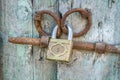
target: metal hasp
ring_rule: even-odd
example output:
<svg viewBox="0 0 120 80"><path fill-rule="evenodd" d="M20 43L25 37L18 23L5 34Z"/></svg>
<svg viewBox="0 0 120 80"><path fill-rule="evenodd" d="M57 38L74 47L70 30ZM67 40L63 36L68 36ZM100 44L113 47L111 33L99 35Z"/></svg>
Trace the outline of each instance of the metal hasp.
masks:
<svg viewBox="0 0 120 80"><path fill-rule="evenodd" d="M42 16L43 14L47 14L51 16L56 20L58 27L59 28L55 27L57 30L57 37L61 35L61 28L63 32L66 33L68 32L67 28L65 27L66 25L64 24L67 16L74 12L78 12L81 13L81 16L87 19L88 23L87 21L86 27L83 31L78 33L79 34L73 33L74 37L77 37L82 35L86 33L87 33L88 29L89 30L92 23L91 16L90 12L82 9L80 8L76 8L74 9L69 10L71 11L66 11L68 12L64 14L62 20L60 20L60 18L56 15L50 11L46 10L43 10L37 13L34 18L35 22L35 24L37 31L43 36L40 38L24 38L20 37L12 38L13 37L9 38L9 40L8 41L12 43L18 44L22 44L37 45L44 48L48 47L49 41L50 40L49 35L46 34L42 29L41 24ZM114 53L120 53L120 45L112 45L105 43L95 43L85 42L77 41L73 41L73 47L71 48L75 49L88 50L95 51L99 53L103 53L107 52ZM54 32L55 35L52 37L55 38L56 36L56 32L55 34Z"/></svg>
<svg viewBox="0 0 120 80"><path fill-rule="evenodd" d="M102 53L107 52L113 53L117 53L120 54L120 48L119 50L120 46L120 45L114 45L110 44L112 45L105 43L99 43L99 46L98 43L83 42L79 41L73 41L73 49L86 50L99 52L97 51L101 49L101 46L105 46L106 47L102 48L104 50L101 50ZM48 43L49 39L49 38L46 39L42 38L44 39L38 38L23 38L19 37L17 38L9 38L9 42L16 44L25 44L32 45L41 46L42 47L41 43L42 44L46 44L47 45L43 48L47 48L48 46L49 41ZM44 42L42 42L43 39Z"/></svg>

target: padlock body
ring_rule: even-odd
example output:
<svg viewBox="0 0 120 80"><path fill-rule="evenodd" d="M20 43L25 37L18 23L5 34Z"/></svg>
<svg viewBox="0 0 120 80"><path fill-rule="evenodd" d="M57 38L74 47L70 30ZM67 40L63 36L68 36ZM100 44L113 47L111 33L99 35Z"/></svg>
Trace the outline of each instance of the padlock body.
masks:
<svg viewBox="0 0 120 80"><path fill-rule="evenodd" d="M51 38L49 43L47 55L47 59L50 60L58 61L69 62L71 58L72 52L73 43L72 40L59 39L55 39Z"/></svg>

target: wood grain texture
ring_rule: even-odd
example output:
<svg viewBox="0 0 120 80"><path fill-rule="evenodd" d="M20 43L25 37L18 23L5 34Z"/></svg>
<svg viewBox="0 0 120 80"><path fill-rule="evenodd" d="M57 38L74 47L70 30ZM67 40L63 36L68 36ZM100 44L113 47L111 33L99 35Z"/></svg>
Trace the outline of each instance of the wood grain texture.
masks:
<svg viewBox="0 0 120 80"><path fill-rule="evenodd" d="M57 80L56 77L56 72L57 74L56 69L56 63L51 61L47 61L46 58L46 53L47 53L46 49L43 49L38 46L34 46L36 47L33 47L34 63L34 80ZM58 13L58 0L33 0L33 9L34 13L39 11L42 10L49 10L55 13ZM56 23L50 16L46 15L44 15L42 23L42 27L44 31L50 35L51 35L52 31L56 24ZM39 35L35 28L35 26L33 26L33 37L39 37ZM41 58L40 60L40 56L41 54Z"/></svg>
<svg viewBox="0 0 120 80"><path fill-rule="evenodd" d="M2 63L3 56L2 52L3 44L2 36L1 27L0 28L0 80L3 80L3 61ZM0 26L2 26L2 21L3 23L2 18L3 20L2 12L3 8L2 5L2 1L0 0L0 11L1 9L0 14Z"/></svg>
<svg viewBox="0 0 120 80"><path fill-rule="evenodd" d="M60 11L62 15L67 11L73 8L83 8L83 9L87 8L91 10L92 14L92 26L89 32L85 35L79 38L74 39L74 40L79 41L98 42L104 42L112 44L116 44L120 43L120 29L119 20L120 22L119 16L120 18L120 0L116 0L113 2L112 3L107 0L67 0L59 0L59 11ZM73 50L73 59L70 63L66 64L62 63L58 63L58 67L57 80L120 80L120 76L119 78L120 72L120 64L119 66L120 55L110 53L100 54L93 52L84 51L80 50ZM80 29L84 28L82 26L87 22L83 19L80 19L80 15L77 13L70 15L67 21L69 21L73 26L74 32L78 32L79 30ZM78 27L82 27L80 28Z"/></svg>
<svg viewBox="0 0 120 80"><path fill-rule="evenodd" d="M63 0L0 0L0 54L0 80L120 80L120 55L112 54L113 53L98 54L94 52L91 52L79 50L73 50L73 57L71 62L67 64L61 63L56 64L55 62L45 60L46 54L46 49L43 49L38 46L33 46L35 47L24 45L19 45L8 43L8 38L11 37L35 37L35 38L39 37L39 35L35 28L33 20L34 13L37 11L43 10L50 10L56 13L56 14L60 14L64 15L65 12L73 8L78 8L80 7L84 9L87 8L91 10L92 14L93 23L91 28L89 32L85 35L79 38L75 38L74 40L78 41L99 42L104 42L112 44L120 44L120 27L119 23L120 19L120 0L113 0L115 1L109 0ZM86 20L82 19L78 12L73 14L68 17L67 21L70 22L73 26L74 32L77 32L83 29L86 22ZM50 35L51 35L53 29L56 24L54 20L49 16L45 15L42 22L43 29ZM40 53L42 58L39 62L40 57ZM63 37L68 37L65 35L63 35Z"/></svg>
<svg viewBox="0 0 120 80"><path fill-rule="evenodd" d="M32 37L32 8L31 1L29 0L1 0L2 7L2 11L1 15L2 23L0 27L0 53L2 56L2 61L3 65L2 68L2 72L0 69L0 73L4 74L1 76L4 78L0 79L1 80L33 80L33 74L32 61L31 50L31 46L21 45L19 45L8 43L8 38L11 37L20 37L18 36L25 37Z"/></svg>

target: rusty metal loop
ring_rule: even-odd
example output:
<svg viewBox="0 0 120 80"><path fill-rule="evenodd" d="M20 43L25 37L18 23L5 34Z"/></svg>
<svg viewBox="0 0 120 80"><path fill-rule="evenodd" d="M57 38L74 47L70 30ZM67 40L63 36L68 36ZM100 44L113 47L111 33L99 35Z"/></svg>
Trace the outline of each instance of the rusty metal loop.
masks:
<svg viewBox="0 0 120 80"><path fill-rule="evenodd" d="M63 32L67 34L68 32L68 30L65 26L65 22L67 17L71 14L75 12L79 12L80 13L82 17L87 19L87 23L85 28L83 29L84 30L78 33L74 33L73 36L75 37L79 37L85 34L89 31L90 28L92 23L91 14L89 10L84 10L80 8L74 8L76 9L72 9L66 12L63 17L61 21L61 27Z"/></svg>
<svg viewBox="0 0 120 80"><path fill-rule="evenodd" d="M44 36L48 36L47 32L46 34L45 31L42 30L41 22L42 20L42 16L43 14L47 14L53 17L56 22L58 26L57 36L58 38L61 34L60 22L60 18L55 14L52 12L48 10L43 10L41 11L36 13L35 17L34 15L34 20L35 26L40 35Z"/></svg>

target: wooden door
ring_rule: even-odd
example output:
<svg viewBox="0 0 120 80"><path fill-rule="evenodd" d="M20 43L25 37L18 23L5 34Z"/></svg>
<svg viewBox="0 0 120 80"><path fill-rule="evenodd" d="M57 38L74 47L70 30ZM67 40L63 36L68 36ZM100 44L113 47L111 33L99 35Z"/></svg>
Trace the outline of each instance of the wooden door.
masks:
<svg viewBox="0 0 120 80"><path fill-rule="evenodd" d="M0 54L0 80L120 80L120 64L119 59L120 61L120 55L111 53L100 54L90 51L77 50L73 50L73 53L72 62L71 62L67 64L57 63L50 61L45 60L46 49L42 49L38 46L25 45L21 45L8 43L8 38L11 37L30 37L37 38L40 36L39 35L35 28L33 20L33 15L34 17L35 12L42 10L50 10L59 15L64 15L66 11L67 11L73 8L83 8L83 9L87 8L91 10L92 14L92 25L90 30L87 34L83 36L78 38L74 38L74 41L98 42L105 42L111 44L119 44L120 42L120 24L119 26L120 18L120 0L0 0ZM86 20L80 18L80 17L79 13L75 13L71 15L66 19L73 25L74 32L78 32L83 29L85 24L86 24ZM45 14L44 19L42 22L43 29L50 35L51 35L52 30L56 24L54 20L49 16ZM40 56L40 53L43 59L39 60Z"/></svg>

